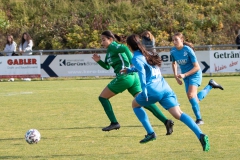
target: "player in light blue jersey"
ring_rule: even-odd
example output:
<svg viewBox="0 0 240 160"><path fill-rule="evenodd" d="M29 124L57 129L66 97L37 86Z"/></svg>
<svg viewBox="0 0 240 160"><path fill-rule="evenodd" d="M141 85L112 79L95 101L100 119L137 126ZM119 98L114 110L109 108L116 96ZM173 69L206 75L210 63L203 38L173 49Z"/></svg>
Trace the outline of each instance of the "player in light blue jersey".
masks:
<svg viewBox="0 0 240 160"><path fill-rule="evenodd" d="M173 37L173 42L175 46L171 49L170 53L173 61L172 66L175 78L176 78L178 84L182 85L182 83L181 79L183 79L185 84L185 89L189 100L192 106L193 111L196 117L196 123L199 125L204 124L203 120L202 119L200 111L199 102L200 101L207 96L207 95L212 88L218 88L222 90L223 90L223 87L215 82L215 81L211 79L206 87L198 93L197 92L198 87L201 85L202 79L202 72L200 67L193 49L193 45L192 44L188 42L184 42L184 38L182 34L183 33L175 33ZM181 74L177 74L177 64L179 65L181 70Z"/></svg>
<svg viewBox="0 0 240 160"><path fill-rule="evenodd" d="M132 72L138 72L140 79L141 84L142 92L138 94L132 102L132 105L134 112L145 129L147 133L144 139L141 140L140 143L146 143L156 139L156 135L150 123L147 115L142 106L148 105L153 103L158 102L167 110L172 114L172 116L181 121L185 124L193 131L200 141L202 145L204 151L209 151L210 147L208 140L208 136L202 133L201 129L199 127L190 116L182 112L179 106L176 95L165 80L161 74L160 69L161 61L160 57L156 54L152 52L148 52L142 44L138 35L133 34L127 38L127 43L129 47L134 53L132 60L133 67L121 70L121 72L129 73Z"/></svg>

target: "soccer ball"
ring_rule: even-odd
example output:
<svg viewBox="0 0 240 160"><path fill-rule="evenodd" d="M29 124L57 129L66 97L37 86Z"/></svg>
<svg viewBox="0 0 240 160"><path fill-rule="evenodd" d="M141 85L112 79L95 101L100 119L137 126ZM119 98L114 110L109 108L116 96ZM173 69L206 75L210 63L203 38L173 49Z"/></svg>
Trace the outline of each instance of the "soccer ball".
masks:
<svg viewBox="0 0 240 160"><path fill-rule="evenodd" d="M27 143L31 144L38 143L40 140L41 136L39 131L35 129L31 129L27 131L25 135L25 139Z"/></svg>

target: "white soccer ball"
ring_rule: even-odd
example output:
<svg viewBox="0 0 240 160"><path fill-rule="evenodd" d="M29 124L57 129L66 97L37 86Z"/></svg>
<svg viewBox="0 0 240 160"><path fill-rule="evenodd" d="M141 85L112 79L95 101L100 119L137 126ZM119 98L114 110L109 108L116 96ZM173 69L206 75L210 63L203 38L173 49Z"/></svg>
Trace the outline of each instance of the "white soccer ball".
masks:
<svg viewBox="0 0 240 160"><path fill-rule="evenodd" d="M27 143L32 144L38 143L40 140L41 136L39 131L35 129L31 129L27 131L25 135L25 139Z"/></svg>

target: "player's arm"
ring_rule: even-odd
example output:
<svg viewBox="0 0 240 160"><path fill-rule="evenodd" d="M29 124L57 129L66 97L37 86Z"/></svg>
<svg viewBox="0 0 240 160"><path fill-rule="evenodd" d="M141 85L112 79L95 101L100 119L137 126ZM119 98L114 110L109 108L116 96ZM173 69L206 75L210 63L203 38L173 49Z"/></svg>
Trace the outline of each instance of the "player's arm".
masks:
<svg viewBox="0 0 240 160"><path fill-rule="evenodd" d="M101 56L95 53L94 55L93 53L92 59L96 62L103 68L107 70L111 69L110 68L110 65L106 62L106 58L105 57L105 62L102 61L100 57Z"/></svg>
<svg viewBox="0 0 240 160"><path fill-rule="evenodd" d="M174 76L176 80L179 85L182 85L182 83L181 79L178 78L177 69L177 64L175 59L171 54L172 60L172 71L173 69Z"/></svg>
<svg viewBox="0 0 240 160"><path fill-rule="evenodd" d="M132 53L127 46L123 44L120 44L116 46L110 46L111 48L110 49L115 53L125 53L129 60L130 64L133 64L131 62L133 55Z"/></svg>
<svg viewBox="0 0 240 160"><path fill-rule="evenodd" d="M193 63L193 68L189 71L185 73L184 73L186 78L188 76L189 76L195 73L200 70L200 67L195 54L193 50L190 48L189 48L188 52L190 53L188 54L192 63Z"/></svg>
<svg viewBox="0 0 240 160"><path fill-rule="evenodd" d="M133 61L132 62L138 72L141 84L142 92L143 92L146 99L147 101L148 99L147 93L146 80L146 72L144 68L144 63L140 60L136 58L135 58L131 60Z"/></svg>

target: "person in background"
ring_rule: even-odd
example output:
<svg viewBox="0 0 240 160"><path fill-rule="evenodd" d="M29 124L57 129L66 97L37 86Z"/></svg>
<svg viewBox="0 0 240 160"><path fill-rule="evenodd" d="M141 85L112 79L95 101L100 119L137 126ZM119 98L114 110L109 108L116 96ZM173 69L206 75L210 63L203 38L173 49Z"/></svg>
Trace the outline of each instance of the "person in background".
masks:
<svg viewBox="0 0 240 160"><path fill-rule="evenodd" d="M30 34L26 32L24 33L23 34L21 40L21 42L19 46L19 51L20 55L24 56L28 56L32 55L32 51L31 53L33 45L33 41L30 35L28 35ZM24 78L21 80L27 81L31 81L31 78Z"/></svg>
<svg viewBox="0 0 240 160"><path fill-rule="evenodd" d="M238 49L240 49L240 31L239 29L238 34L235 41L236 41L236 43L238 46L239 44Z"/></svg>
<svg viewBox="0 0 240 160"><path fill-rule="evenodd" d="M142 33L141 35L142 41L142 43L149 51L150 49L155 47L155 39L153 35L152 35L150 31L146 31ZM152 51L156 51L154 48Z"/></svg>
<svg viewBox="0 0 240 160"><path fill-rule="evenodd" d="M194 49L193 44L185 41L184 40L183 34L178 32L173 35L172 40L173 38L174 47L171 49L170 54L172 58L172 67L174 75L176 80L179 85L183 85L182 80L183 79L185 86L186 93L190 103L192 105L192 109L196 117L196 124L200 125L204 123L201 116L199 102L200 101L204 99L212 88L218 88L222 90L223 90L223 87L215 82L215 81L211 79L206 87L198 93L197 92L198 87L201 85L202 79L202 71L197 60L197 58L194 52ZM177 63L180 67L181 71L181 74L177 73Z"/></svg>
<svg viewBox="0 0 240 160"><path fill-rule="evenodd" d="M31 53L33 45L33 41L30 35L28 35L30 34L26 32L24 33L23 34L21 40L21 42L19 46L19 51L22 56L27 56L32 55L32 51Z"/></svg>
<svg viewBox="0 0 240 160"><path fill-rule="evenodd" d="M12 35L8 35L7 37L7 41L4 49L4 53L5 51L7 56L12 56L12 54L16 52L17 45L15 41L14 40Z"/></svg>
<svg viewBox="0 0 240 160"><path fill-rule="evenodd" d="M12 35L7 35L7 39L6 44L4 50L5 53L6 51L6 55L9 56L13 56L13 54L15 54L17 46L16 42L14 40ZM13 82L14 80L14 78L11 78L7 81Z"/></svg>

